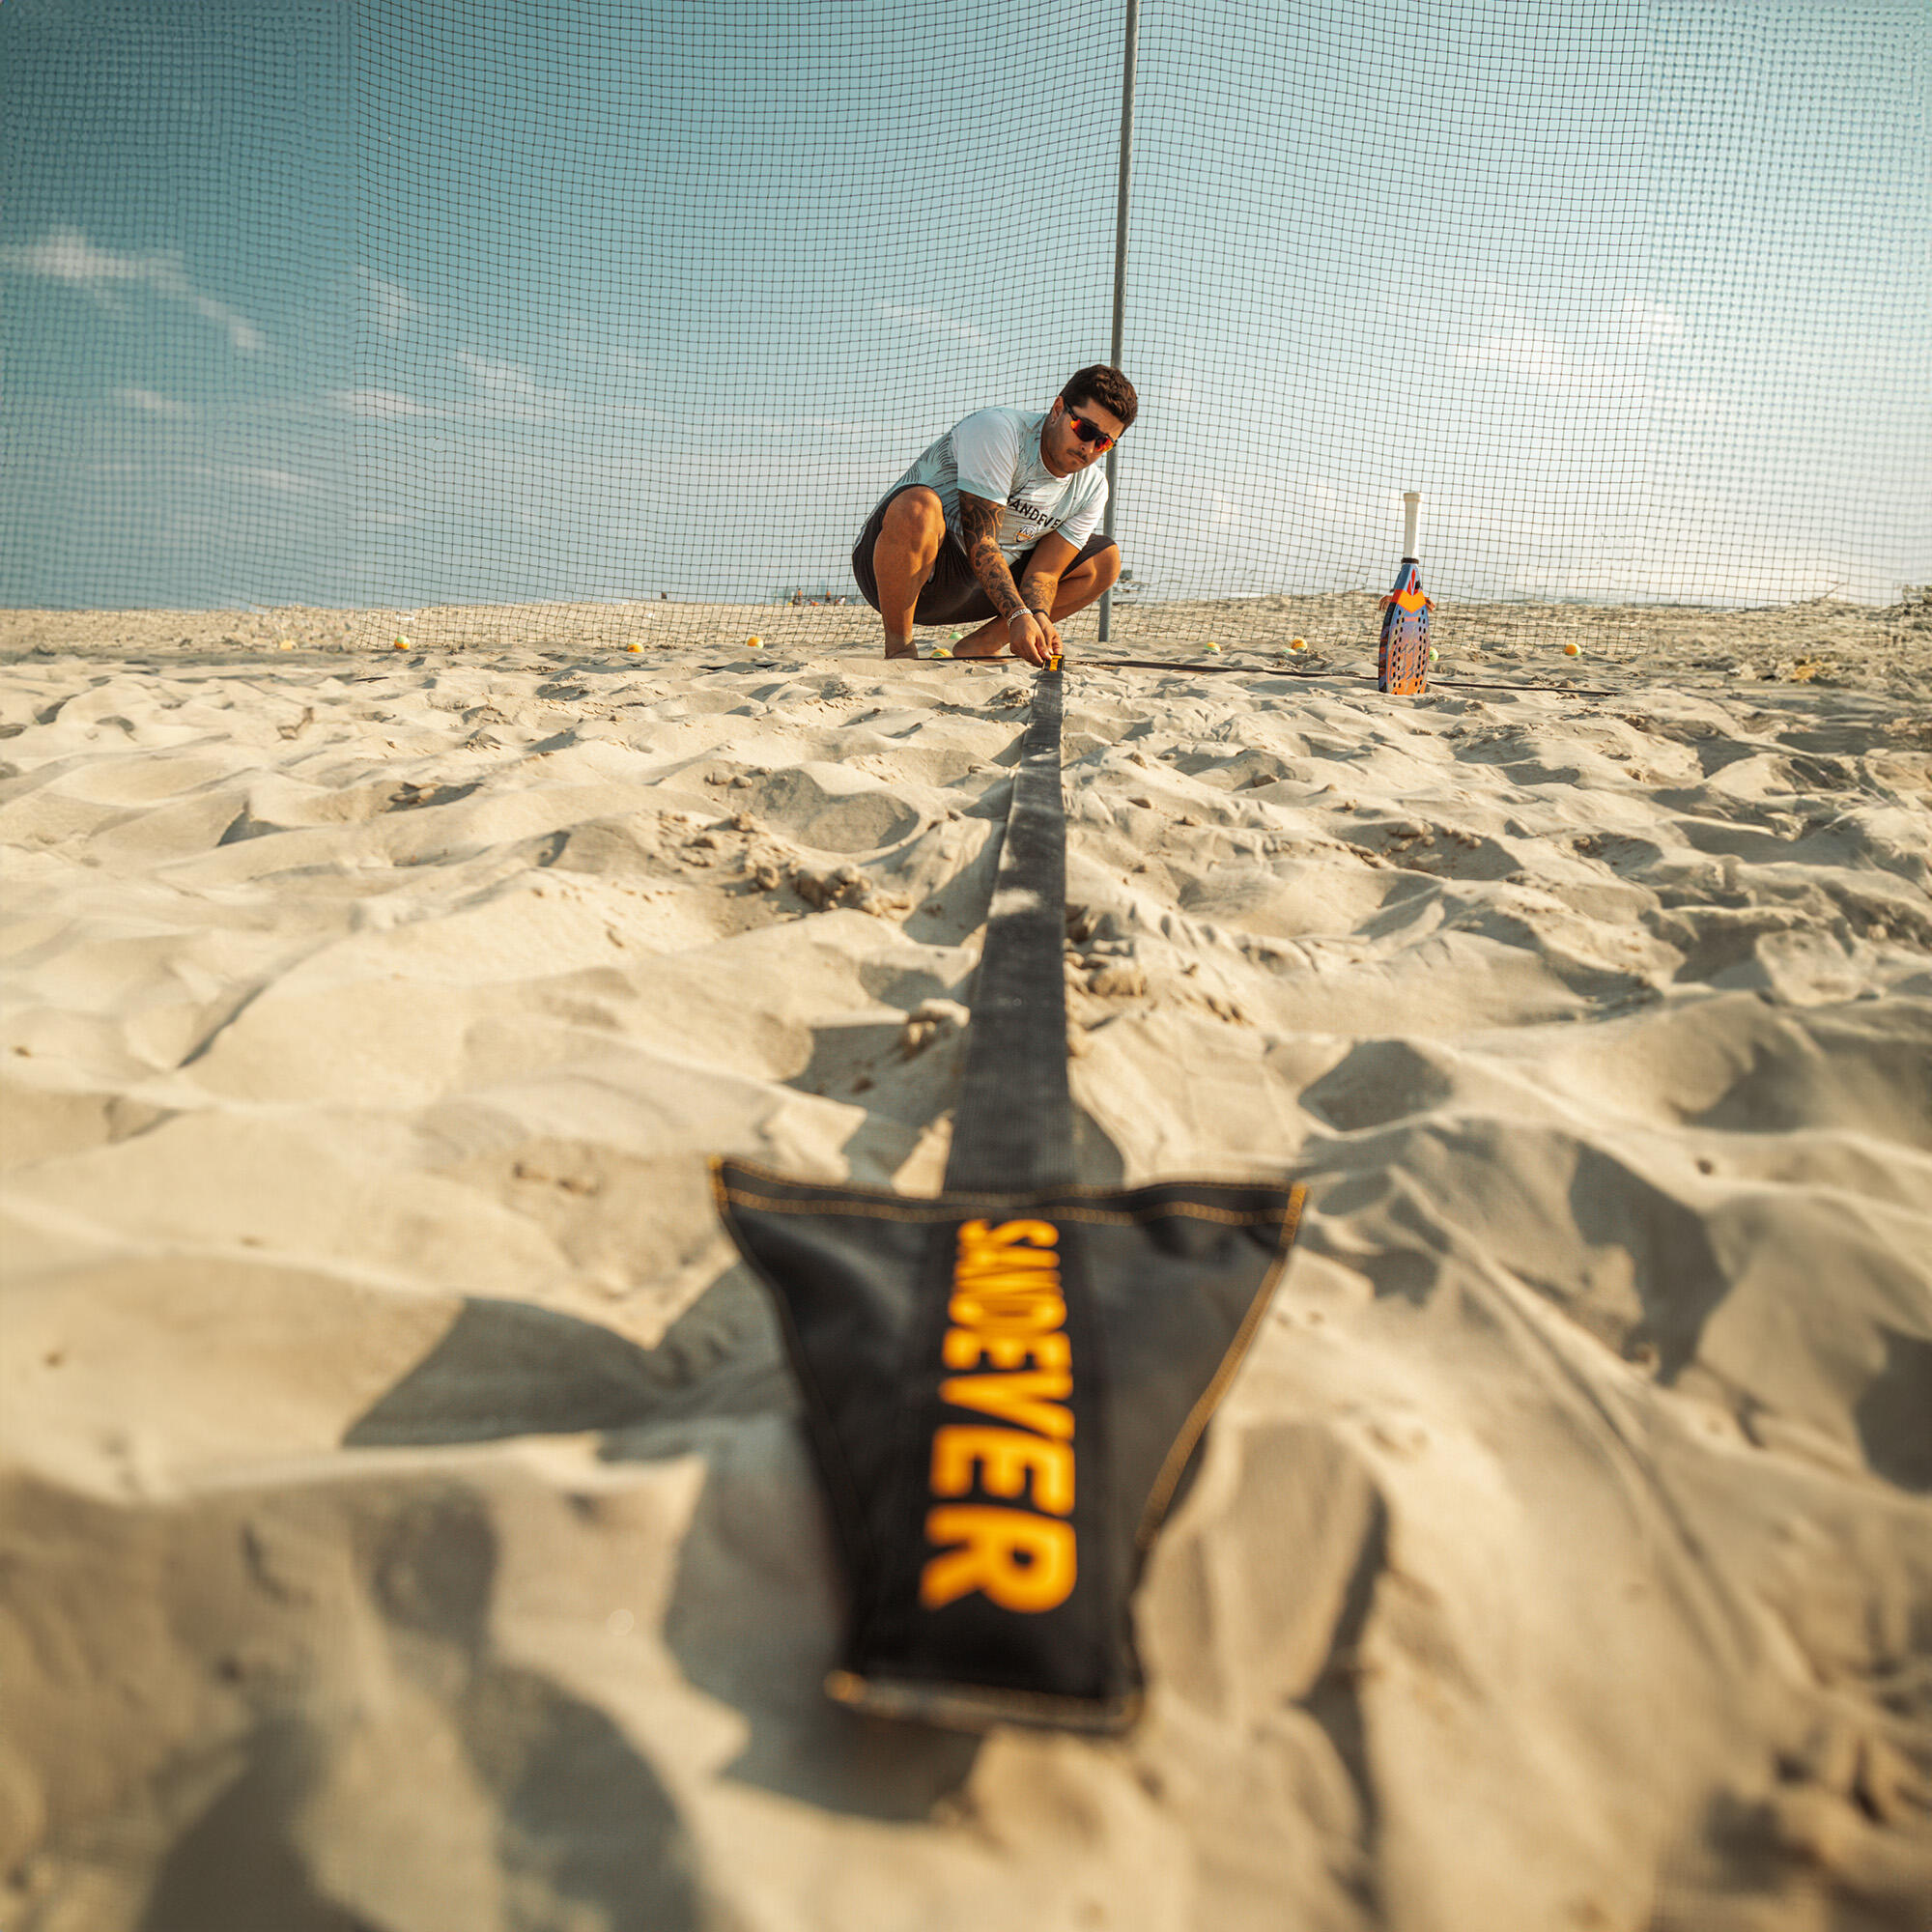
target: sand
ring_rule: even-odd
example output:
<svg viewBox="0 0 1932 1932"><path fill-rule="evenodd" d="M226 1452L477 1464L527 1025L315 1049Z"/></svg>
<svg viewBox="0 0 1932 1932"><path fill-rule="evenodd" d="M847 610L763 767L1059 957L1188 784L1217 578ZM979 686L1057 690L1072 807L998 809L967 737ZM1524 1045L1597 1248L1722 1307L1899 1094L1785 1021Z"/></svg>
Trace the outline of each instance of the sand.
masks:
<svg viewBox="0 0 1932 1932"><path fill-rule="evenodd" d="M1136 1600L1150 1706L1127 1739L954 1735L858 1719L822 1697L839 1589L772 1319L711 1212L707 1154L923 1193L936 1189L1026 677L1009 666L884 665L860 611L548 606L518 611L0 614L0 1922L11 1932L1922 1932L1932 1916L1932 611L1442 611L1440 688L1419 700L1379 698L1369 678L1370 599L1122 613L1111 652L1169 656L1212 635L1229 674L1100 668L1084 619L1066 696L1072 1072L1087 1179L1294 1174L1312 1186L1303 1242Z"/></svg>

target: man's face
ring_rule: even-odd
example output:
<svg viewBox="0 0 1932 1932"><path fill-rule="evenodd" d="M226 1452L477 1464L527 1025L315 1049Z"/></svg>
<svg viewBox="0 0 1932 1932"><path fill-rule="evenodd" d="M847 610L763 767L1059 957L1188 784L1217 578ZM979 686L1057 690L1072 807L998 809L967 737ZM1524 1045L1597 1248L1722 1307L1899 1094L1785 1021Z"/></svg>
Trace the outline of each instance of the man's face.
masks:
<svg viewBox="0 0 1932 1932"><path fill-rule="evenodd" d="M1042 460L1051 474L1063 476L1077 472L1105 458L1108 445L1083 438L1079 425L1087 424L1090 437L1094 432L1116 442L1125 428L1121 419L1097 403L1084 401L1069 409L1064 398L1056 398L1042 433Z"/></svg>

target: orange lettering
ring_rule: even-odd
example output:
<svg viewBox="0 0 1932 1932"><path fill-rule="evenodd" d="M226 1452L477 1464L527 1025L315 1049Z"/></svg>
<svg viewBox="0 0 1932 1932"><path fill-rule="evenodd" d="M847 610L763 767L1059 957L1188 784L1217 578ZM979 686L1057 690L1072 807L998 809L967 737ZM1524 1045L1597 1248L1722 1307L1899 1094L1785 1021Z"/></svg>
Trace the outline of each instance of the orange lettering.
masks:
<svg viewBox="0 0 1932 1932"><path fill-rule="evenodd" d="M952 1321L960 1326L1019 1333L1050 1331L1059 1327L1065 1319L1065 1305L1059 1293L1042 1293L1018 1296L962 1293L952 1296L948 1309Z"/></svg>
<svg viewBox="0 0 1932 1932"><path fill-rule="evenodd" d="M962 1224L958 1234L958 1255L962 1263L980 1260L1018 1246L1022 1241L1043 1248L1058 1246L1058 1230L1051 1224L1037 1220L1014 1220L991 1229L983 1219Z"/></svg>
<svg viewBox="0 0 1932 1932"><path fill-rule="evenodd" d="M1065 1371L1070 1367L1070 1347L1064 1332L1037 1333L1025 1328L1015 1333L997 1323L985 1323L969 1327L957 1326L947 1329L941 1348L946 1367L963 1371L979 1367L982 1359L999 1369L1013 1370L1032 1364L1041 1369Z"/></svg>
<svg viewBox="0 0 1932 1932"><path fill-rule="evenodd" d="M975 1409L1046 1436L1065 1440L1074 1435L1074 1417L1059 1401L1072 1392L1072 1376L1063 1372L1036 1371L954 1377L940 1384L941 1400L956 1406Z"/></svg>
<svg viewBox="0 0 1932 1932"><path fill-rule="evenodd" d="M1057 1272L1060 1258L1053 1253L1037 1250L1006 1250L970 1258L961 1258L955 1267L955 1279L962 1284L981 1282L992 1276L1010 1276L1016 1285L1023 1284L1041 1272Z"/></svg>
<svg viewBox="0 0 1932 1932"><path fill-rule="evenodd" d="M1037 1508L1062 1517L1070 1513L1074 1499L1074 1455L1067 1445L1018 1431L981 1426L949 1425L938 1429L933 1441L930 1482L932 1493L949 1497L966 1495L974 1487L974 1468L979 1468L980 1486L991 1494L1015 1500L1023 1495L1031 1473L1033 1501Z"/></svg>
<svg viewBox="0 0 1932 1932"><path fill-rule="evenodd" d="M1049 1269L1033 1276L1019 1276L1005 1272L962 1276L953 1283L953 1293L982 1300L1020 1304L1038 1297L1058 1298L1063 1291L1058 1269Z"/></svg>
<svg viewBox="0 0 1932 1932"><path fill-rule="evenodd" d="M938 1609L977 1590L1003 1608L1031 1614L1049 1610L1067 1599L1076 1579L1076 1542L1071 1524L1021 1511L990 1506L954 1504L935 1508L926 1514L926 1541L943 1548L923 1567L919 1599L925 1608Z"/></svg>
<svg viewBox="0 0 1932 1932"><path fill-rule="evenodd" d="M1061 1327L1066 1314L1058 1265L1058 1230L1049 1222L1022 1219L992 1226L982 1219L960 1226L954 1278L941 1355L948 1369L972 1370L988 1361L999 1373L956 1375L940 1384L941 1401L1014 1426L943 1425L932 1440L929 1483L935 1496L965 1496L978 1486L987 1493L1016 1500L1026 1493L1049 1516L981 1504L950 1504L927 1513L926 1541L942 1550L923 1566L919 1593L923 1606L934 1610L977 1591L1006 1609L1037 1613L1063 1603L1074 1587L1077 1547L1070 1523L1053 1519L1070 1515L1074 1498L1073 1415L1063 1400L1072 1392L1069 1344Z"/></svg>

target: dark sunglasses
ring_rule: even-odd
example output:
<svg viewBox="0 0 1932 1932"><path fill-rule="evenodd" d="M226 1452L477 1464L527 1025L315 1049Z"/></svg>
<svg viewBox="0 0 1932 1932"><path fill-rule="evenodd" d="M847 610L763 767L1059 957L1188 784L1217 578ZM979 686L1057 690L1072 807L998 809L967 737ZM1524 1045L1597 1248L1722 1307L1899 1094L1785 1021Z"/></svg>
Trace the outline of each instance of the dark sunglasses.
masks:
<svg viewBox="0 0 1932 1932"><path fill-rule="evenodd" d="M1068 411L1067 419L1079 440L1102 452L1114 445L1116 439L1084 417Z"/></svg>

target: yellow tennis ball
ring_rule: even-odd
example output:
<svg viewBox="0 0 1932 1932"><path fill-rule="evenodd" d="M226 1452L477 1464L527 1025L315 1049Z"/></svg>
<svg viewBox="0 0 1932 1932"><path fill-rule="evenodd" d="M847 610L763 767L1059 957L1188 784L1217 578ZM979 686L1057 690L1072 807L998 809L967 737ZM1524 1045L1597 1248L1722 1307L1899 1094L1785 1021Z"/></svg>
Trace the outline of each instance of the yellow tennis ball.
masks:
<svg viewBox="0 0 1932 1932"><path fill-rule="evenodd" d="M640 653L643 648L640 642L634 641L627 644L625 648L628 652L635 653Z"/></svg>
<svg viewBox="0 0 1932 1932"><path fill-rule="evenodd" d="M397 637L393 641L392 649L400 650L407 650L411 648L410 640L404 637Z"/></svg>
<svg viewBox="0 0 1932 1932"><path fill-rule="evenodd" d="M762 637L753 634L746 639L746 649L756 650L762 647Z"/></svg>
<svg viewBox="0 0 1932 1932"><path fill-rule="evenodd" d="M1562 647L1565 655L1574 657L1579 655L1579 646L1574 642L1568 642Z"/></svg>
<svg viewBox="0 0 1932 1932"><path fill-rule="evenodd" d="M1306 641L1304 638L1296 637L1291 640L1290 649L1298 652L1306 649Z"/></svg>
<svg viewBox="0 0 1932 1932"><path fill-rule="evenodd" d="M1218 654L1221 648L1218 642L1209 640L1205 646L1206 652Z"/></svg>
<svg viewBox="0 0 1932 1932"><path fill-rule="evenodd" d="M948 646L935 646L931 653L932 657L936 659L951 659L953 655Z"/></svg>
<svg viewBox="0 0 1932 1932"><path fill-rule="evenodd" d="M295 647L292 640L284 639L278 642L277 648L281 650L293 650Z"/></svg>

